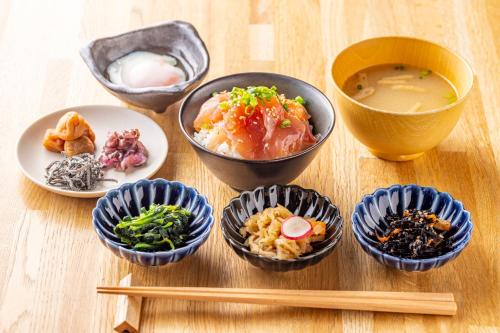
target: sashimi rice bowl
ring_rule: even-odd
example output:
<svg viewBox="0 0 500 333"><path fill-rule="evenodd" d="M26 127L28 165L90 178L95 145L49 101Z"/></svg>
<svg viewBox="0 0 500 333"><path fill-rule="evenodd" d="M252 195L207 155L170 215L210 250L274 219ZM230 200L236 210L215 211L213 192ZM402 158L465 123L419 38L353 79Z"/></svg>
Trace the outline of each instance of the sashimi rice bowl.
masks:
<svg viewBox="0 0 500 333"><path fill-rule="evenodd" d="M298 176L313 159L319 146L325 141L333 129L335 116L331 103L319 90L305 82L282 75L270 73L242 73L219 78L200 86L189 95L181 106L179 119L182 131L202 160L216 176L234 188L239 190L277 183L286 184Z"/></svg>
<svg viewBox="0 0 500 333"><path fill-rule="evenodd" d="M214 92L212 97L207 100L201 107L200 111L193 124L196 131L194 135L195 140L203 146L214 152L231 157L253 160L265 160L285 157L301 151L315 144L320 139L320 134L313 135L312 126L309 122L310 117L305 106L306 102L300 95L292 99L287 98L284 94L280 94L276 86L269 87L263 86L250 86L245 88L234 87L229 91Z"/></svg>

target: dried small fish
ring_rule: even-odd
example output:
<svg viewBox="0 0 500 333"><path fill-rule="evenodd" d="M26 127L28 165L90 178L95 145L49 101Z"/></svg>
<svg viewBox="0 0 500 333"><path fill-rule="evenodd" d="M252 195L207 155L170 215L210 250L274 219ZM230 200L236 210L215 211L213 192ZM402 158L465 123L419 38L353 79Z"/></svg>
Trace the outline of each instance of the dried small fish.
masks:
<svg viewBox="0 0 500 333"><path fill-rule="evenodd" d="M105 179L102 171L103 167L100 162L97 161L92 154L86 153L70 157L65 157L63 160L51 162L45 169L46 173L45 177L47 184L69 190L78 191L82 191L93 190L96 186L98 182L107 181L117 181L114 179Z"/></svg>
<svg viewBox="0 0 500 333"><path fill-rule="evenodd" d="M450 251L452 247L452 239L447 237L447 233L452 227L450 222L439 218L436 214L425 210L419 210L413 209L404 211L402 217L395 213L386 217L386 221L390 226L383 235L375 234L375 237L379 242L377 246L380 250L391 255L403 258L411 258L416 259L436 257Z"/></svg>

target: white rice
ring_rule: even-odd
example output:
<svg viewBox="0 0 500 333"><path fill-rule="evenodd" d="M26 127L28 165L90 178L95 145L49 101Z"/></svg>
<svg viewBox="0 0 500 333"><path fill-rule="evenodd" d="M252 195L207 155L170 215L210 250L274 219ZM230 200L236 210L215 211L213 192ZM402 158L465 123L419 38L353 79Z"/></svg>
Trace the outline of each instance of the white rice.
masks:
<svg viewBox="0 0 500 333"><path fill-rule="evenodd" d="M211 142L218 134L221 129L222 131L223 122L219 122L214 125L214 127L210 129L202 129L198 132L194 132L194 139L201 145L208 149L208 147ZM241 155L233 149L227 142L223 142L217 146L217 147L214 151L219 154L236 158L241 158Z"/></svg>

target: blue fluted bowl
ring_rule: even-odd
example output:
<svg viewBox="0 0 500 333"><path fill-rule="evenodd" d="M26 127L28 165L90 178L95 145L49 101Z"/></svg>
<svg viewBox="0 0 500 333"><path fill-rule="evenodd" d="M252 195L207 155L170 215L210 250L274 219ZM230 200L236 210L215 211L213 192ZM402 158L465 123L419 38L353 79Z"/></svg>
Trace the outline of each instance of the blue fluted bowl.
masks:
<svg viewBox="0 0 500 333"><path fill-rule="evenodd" d="M373 194L364 196L360 203L356 205L352 218L352 229L355 237L365 252L371 255L379 262L390 267L407 271L424 271L442 266L459 255L468 244L471 238L473 226L469 212L463 208L463 204L459 201L452 198L450 194L438 191L431 187L423 187L411 184L412 185L394 185L388 188L377 189ZM452 250L442 255L433 258L417 259L401 258L384 253L376 248L377 241L374 234L375 230L382 235L389 226L385 219L387 215L396 213L401 215L405 209L429 210L436 213L438 217L451 221L452 229L447 233L453 239Z"/></svg>
<svg viewBox="0 0 500 333"><path fill-rule="evenodd" d="M329 198L309 189L304 189L295 185L273 185L269 187L260 186L252 191L244 191L237 197L233 198L223 211L221 222L222 233L227 243L239 256L252 264L265 270L280 271L300 270L308 266L316 264L332 252L339 242L342 235L343 220L337 207L331 203ZM249 217L269 207L276 207L278 203L283 206L294 214L300 216L307 216L326 223L326 236L324 241L312 243L313 251L298 258L294 259L281 260L267 257L250 252L249 248L244 244L246 239L238 232Z"/></svg>
<svg viewBox="0 0 500 333"><path fill-rule="evenodd" d="M116 189L111 190L103 197L99 199L92 213L93 219L93 227L102 243L116 255L137 264L148 266L158 266L179 261L185 257L194 253L208 238L214 222L212 214L213 208L208 202L205 196L199 194L197 190L179 182L160 179L153 180L141 180L137 182L125 184ZM152 203L161 204L178 205L190 211L194 216L191 220L189 228L189 237L184 246L170 251L144 252L134 250L125 244L113 233L113 228L125 216L135 216L139 215L141 207L149 207Z"/></svg>

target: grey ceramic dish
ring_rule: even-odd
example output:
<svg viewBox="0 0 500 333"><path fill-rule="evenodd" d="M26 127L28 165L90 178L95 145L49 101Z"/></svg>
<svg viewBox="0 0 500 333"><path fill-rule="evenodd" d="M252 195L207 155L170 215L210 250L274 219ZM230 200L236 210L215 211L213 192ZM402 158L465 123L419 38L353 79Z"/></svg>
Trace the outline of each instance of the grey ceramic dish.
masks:
<svg viewBox="0 0 500 333"><path fill-rule="evenodd" d="M247 72L221 77L206 83L194 90L182 103L179 114L180 127L183 133L205 165L221 180L236 190L249 190L261 185L286 184L300 175L317 154L321 145L327 140L335 125L335 113L332 104L320 90L309 84L296 78L274 73ZM286 157L270 160L246 160L222 155L207 149L198 143L194 138L193 122L199 112L201 105L210 97L213 92L229 90L236 86L243 87L252 86L276 86L279 92L291 97L302 96L306 102L306 107L311 117L309 121L313 126L313 133L320 136L318 142L303 151Z"/></svg>
<svg viewBox="0 0 500 333"><path fill-rule="evenodd" d="M80 50L80 54L94 76L109 92L125 102L136 106L153 110L157 112L164 112L167 107L184 97L188 93L199 85L209 70L209 56L205 45L195 28L191 24L181 21L169 21L158 25L129 32L120 35L94 40ZM139 50L167 54L176 58L187 75L187 81L167 87L130 88L115 84L109 81L106 72L108 65L124 55Z"/></svg>

